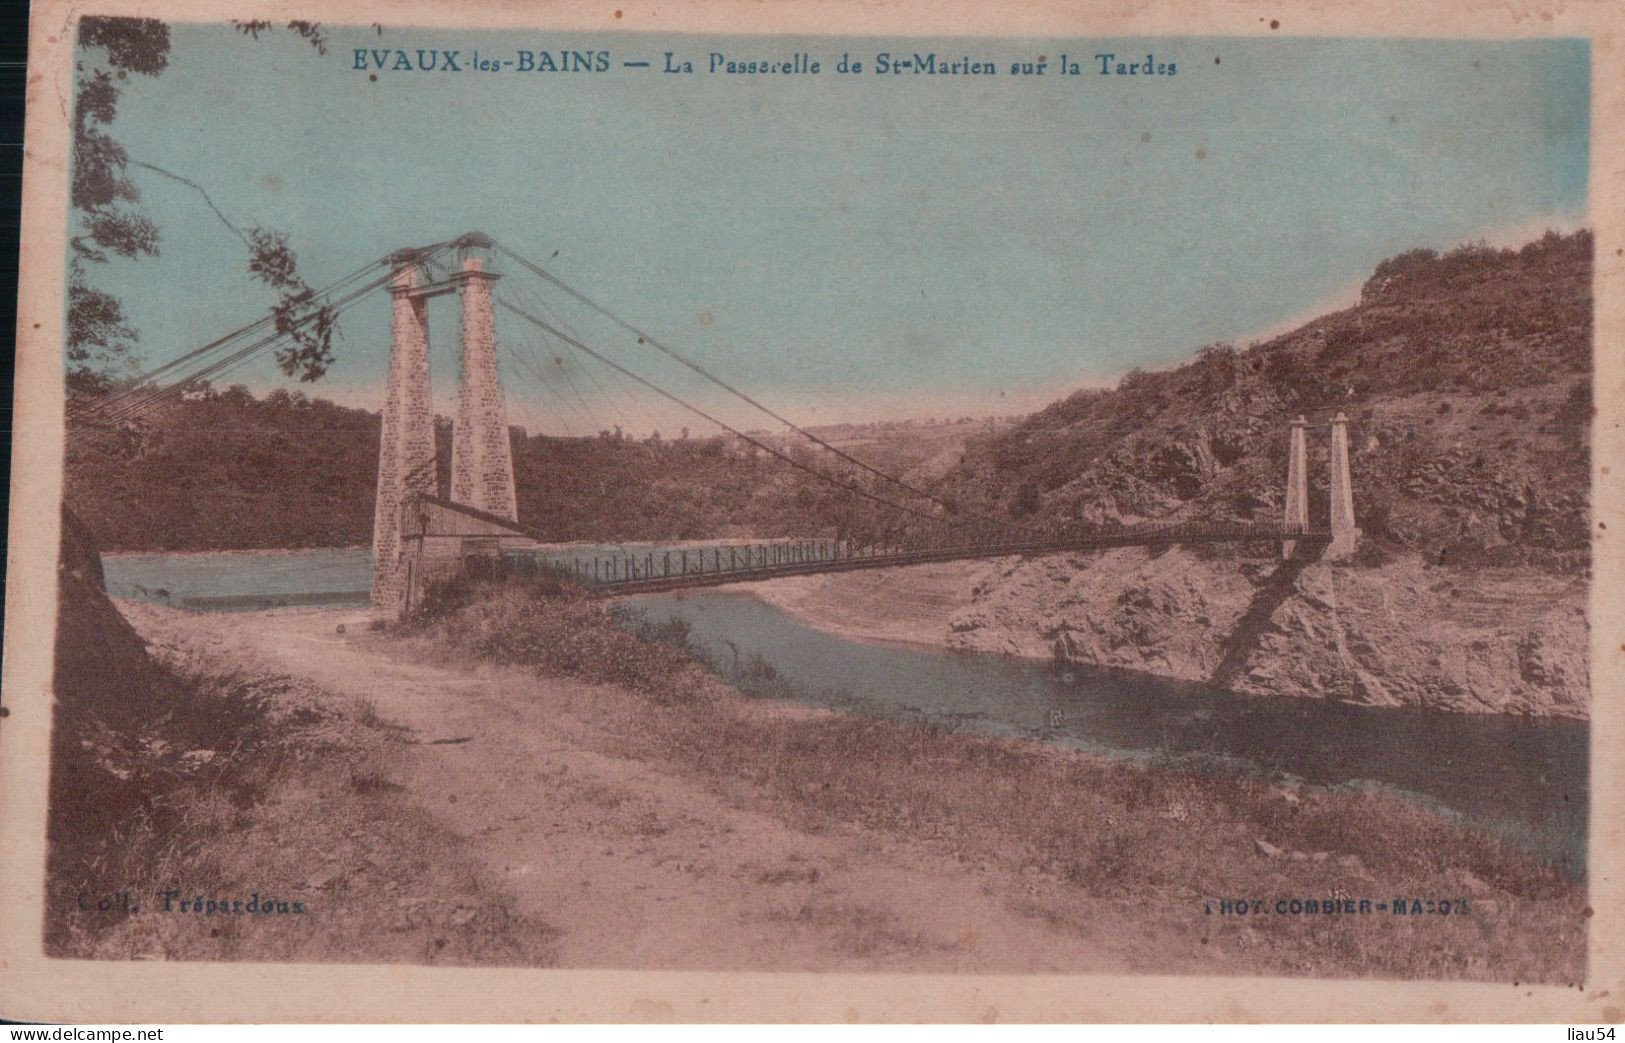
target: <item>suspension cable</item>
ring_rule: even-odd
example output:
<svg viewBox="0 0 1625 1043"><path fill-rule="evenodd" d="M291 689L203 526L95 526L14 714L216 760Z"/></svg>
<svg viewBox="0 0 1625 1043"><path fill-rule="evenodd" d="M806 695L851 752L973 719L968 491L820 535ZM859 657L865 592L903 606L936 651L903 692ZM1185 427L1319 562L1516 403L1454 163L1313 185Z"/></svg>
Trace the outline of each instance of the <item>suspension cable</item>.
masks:
<svg viewBox="0 0 1625 1043"><path fill-rule="evenodd" d="M511 312L629 377L665 398L785 462L826 482L885 506L939 524L944 520L919 510L893 501L796 460L772 446L731 426L600 354L578 340L569 336L541 319L519 308L500 296L495 296L496 302Z"/></svg>
<svg viewBox="0 0 1625 1043"><path fill-rule="evenodd" d="M114 404L94 417L84 417L85 422L97 426L116 425L152 409L165 399L179 395L192 386L242 364L282 339L289 331L275 331L166 385L146 385L144 394ZM391 276L386 274L328 306L330 314L337 316L361 299L389 282ZM312 316L297 323L295 327L314 320Z"/></svg>
<svg viewBox="0 0 1625 1043"><path fill-rule="evenodd" d="M180 368L232 342L272 324L276 317L274 311L267 314L249 324L137 376L125 387L95 399L76 403L69 415L76 417L99 411L105 411L127 399L150 391L152 383L170 372ZM338 280L312 295L312 301L328 297L368 274L386 261L388 257L376 259Z"/></svg>
<svg viewBox="0 0 1625 1043"><path fill-rule="evenodd" d="M234 369L284 337L318 318L318 314L303 316L284 330L276 330L165 385L155 384L160 377L177 370L274 323L277 315L273 312L241 328L136 377L128 386L110 394L78 405L69 412L70 419L98 425L117 424L145 412L202 381ZM311 302L329 298L388 262L392 255L385 255L312 294ZM337 301L324 306L328 315L333 318L389 281L393 273L389 272ZM422 248L422 260L429 261L447 245L442 243Z"/></svg>
<svg viewBox="0 0 1625 1043"><path fill-rule="evenodd" d="M863 469L916 495L931 501L951 513L960 513L957 506L865 462L847 453L754 399L653 336L618 316L539 266L500 243L494 243L492 247L634 336L642 343L646 343L794 431L832 453Z"/></svg>

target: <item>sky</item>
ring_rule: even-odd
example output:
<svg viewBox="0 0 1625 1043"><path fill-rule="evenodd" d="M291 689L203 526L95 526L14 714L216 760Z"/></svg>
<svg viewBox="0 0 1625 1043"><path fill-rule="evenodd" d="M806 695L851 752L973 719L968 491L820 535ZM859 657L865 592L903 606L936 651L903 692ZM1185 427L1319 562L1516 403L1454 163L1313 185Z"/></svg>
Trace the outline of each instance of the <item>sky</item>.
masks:
<svg viewBox="0 0 1625 1043"><path fill-rule="evenodd" d="M775 408L806 423L1025 411L1132 369L1174 365L1212 341L1245 342L1350 301L1377 261L1412 247L1515 241L1586 222L1590 66L1586 41L1436 41L1259 39L1021 40L694 37L328 27L328 54L281 30L252 41L226 26L174 25L169 67L158 77L126 80L114 132L132 157L197 181L233 224L285 230L309 282L319 286L395 249L481 230ZM151 367L263 315L272 294L247 274L244 246L190 187L135 168L143 207L161 227L160 256L97 267L94 281L121 296L141 336L142 364ZM512 422L555 433L709 425L498 312ZM741 427L772 426L508 263L497 293L548 311L596 349ZM346 313L336 365L306 393L376 408L388 363L389 307L381 297ZM608 48L611 68L601 73L478 72L471 58ZM431 301L434 386L448 414L456 391L456 298ZM995 77L873 74L880 51L996 61ZM462 72L355 69L355 48L458 49ZM819 75L734 76L704 72L710 51L749 60L807 53L824 65ZM1174 76L1101 76L1095 53L1142 61L1176 64ZM261 362L229 376L258 390L294 385ZM1043 55L1045 75L1013 78L1007 66ZM666 51L702 70L690 75L663 73ZM863 74L835 74L842 53L865 62ZM1060 54L1082 61L1080 76L1057 75Z"/></svg>

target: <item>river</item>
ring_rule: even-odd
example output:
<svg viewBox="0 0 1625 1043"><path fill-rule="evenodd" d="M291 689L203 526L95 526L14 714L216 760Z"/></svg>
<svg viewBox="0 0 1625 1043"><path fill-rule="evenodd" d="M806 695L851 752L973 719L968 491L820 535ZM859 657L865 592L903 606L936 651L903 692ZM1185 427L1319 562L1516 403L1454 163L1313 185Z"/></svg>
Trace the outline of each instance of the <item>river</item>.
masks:
<svg viewBox="0 0 1625 1043"><path fill-rule="evenodd" d="M691 637L728 661L759 658L800 689L806 701L856 712L941 723L1059 744L1116 757L1203 757L1273 774L1291 785L1382 789L1506 839L1578 877L1585 869L1589 726L1565 719L1452 714L1245 695L1161 678L1058 667L1046 662L859 641L818 630L749 595L704 591L628 599L650 619L682 618L691 626ZM295 604L365 605L371 556L366 548L304 551L108 555L103 559L109 593L206 611L236 611ZM581 547L571 553L607 553L605 548Z"/></svg>
<svg viewBox="0 0 1625 1043"><path fill-rule="evenodd" d="M365 606L370 600L372 557L370 547L179 553L153 552L116 552L102 555L108 593L115 597L154 601L195 611L245 611L304 605ZM544 552L547 560L566 566L579 561L590 567L594 558L655 555L708 548L713 544L699 542L659 544L559 544Z"/></svg>

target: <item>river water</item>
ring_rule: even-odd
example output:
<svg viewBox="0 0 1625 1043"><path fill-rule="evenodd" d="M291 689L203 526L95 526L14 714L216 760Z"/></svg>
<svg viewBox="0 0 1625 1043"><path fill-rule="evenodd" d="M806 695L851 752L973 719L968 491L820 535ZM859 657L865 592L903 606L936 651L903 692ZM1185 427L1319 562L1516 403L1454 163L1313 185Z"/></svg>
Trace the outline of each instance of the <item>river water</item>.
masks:
<svg viewBox="0 0 1625 1043"><path fill-rule="evenodd" d="M108 592L116 597L155 601L195 611L245 611L300 605L366 606L370 598L372 558L370 547L190 553L113 553L102 555ZM628 543L599 545L579 544L558 545L545 553L546 560L566 567L578 561L590 567L594 558L654 555L700 550L711 545L696 542L663 544Z"/></svg>
<svg viewBox="0 0 1625 1043"><path fill-rule="evenodd" d="M153 601L198 611L247 611L271 607L322 604L363 606L369 603L372 559L370 547L287 551L239 551L212 553L119 553L103 555L103 570L108 593L114 597Z"/></svg>
<svg viewBox="0 0 1625 1043"><path fill-rule="evenodd" d="M940 722L1128 758L1195 755L1229 761L1311 786L1382 789L1514 842L1576 876L1584 873L1589 729L1584 722L1351 706L1300 699L1251 696L1151 676L1111 674L1013 658L863 642L817 630L749 595L706 591L630 598L627 603L651 620L684 619L694 639L728 662L758 657L799 688L808 702L894 718ZM108 555L103 559L109 593L205 611L235 611L294 604L365 605L370 577L370 551L364 548L260 553ZM582 547L571 553L607 553L606 548Z"/></svg>
<svg viewBox="0 0 1625 1043"><path fill-rule="evenodd" d="M1383 789L1503 837L1578 876L1584 868L1587 805L1588 728L1584 722L1353 706L1302 699L1253 696L1150 676L1086 670L1019 658L862 642L820 631L753 597L716 592L629 598L653 622L676 617L689 622L691 639L720 654L724 664L757 656L803 689L809 702L897 718L951 722L990 733L1041 740L1114 756L1198 755L1235 761L1312 786Z"/></svg>

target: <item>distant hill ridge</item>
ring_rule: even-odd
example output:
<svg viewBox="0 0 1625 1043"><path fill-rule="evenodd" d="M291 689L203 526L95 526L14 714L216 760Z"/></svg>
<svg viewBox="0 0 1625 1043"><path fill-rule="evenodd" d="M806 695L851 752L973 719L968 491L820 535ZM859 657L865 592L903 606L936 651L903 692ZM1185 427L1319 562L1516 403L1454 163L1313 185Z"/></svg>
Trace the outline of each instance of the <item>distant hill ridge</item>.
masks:
<svg viewBox="0 0 1625 1043"><path fill-rule="evenodd" d="M242 387L203 390L132 429L103 433L78 445L67 460L67 503L106 550L211 550L364 545L371 541L380 421L378 414L280 390L258 399ZM877 508L772 457L724 437L667 439L600 436L573 439L521 434L516 428L512 440L520 520L558 540L606 541L791 536L878 528ZM977 425L899 427L884 443L866 443L860 451L875 465L897 473L937 475L957 460L957 451L944 463L946 441L957 448ZM437 426L441 490L449 489L450 425ZM781 452L828 470L809 446L783 445Z"/></svg>

